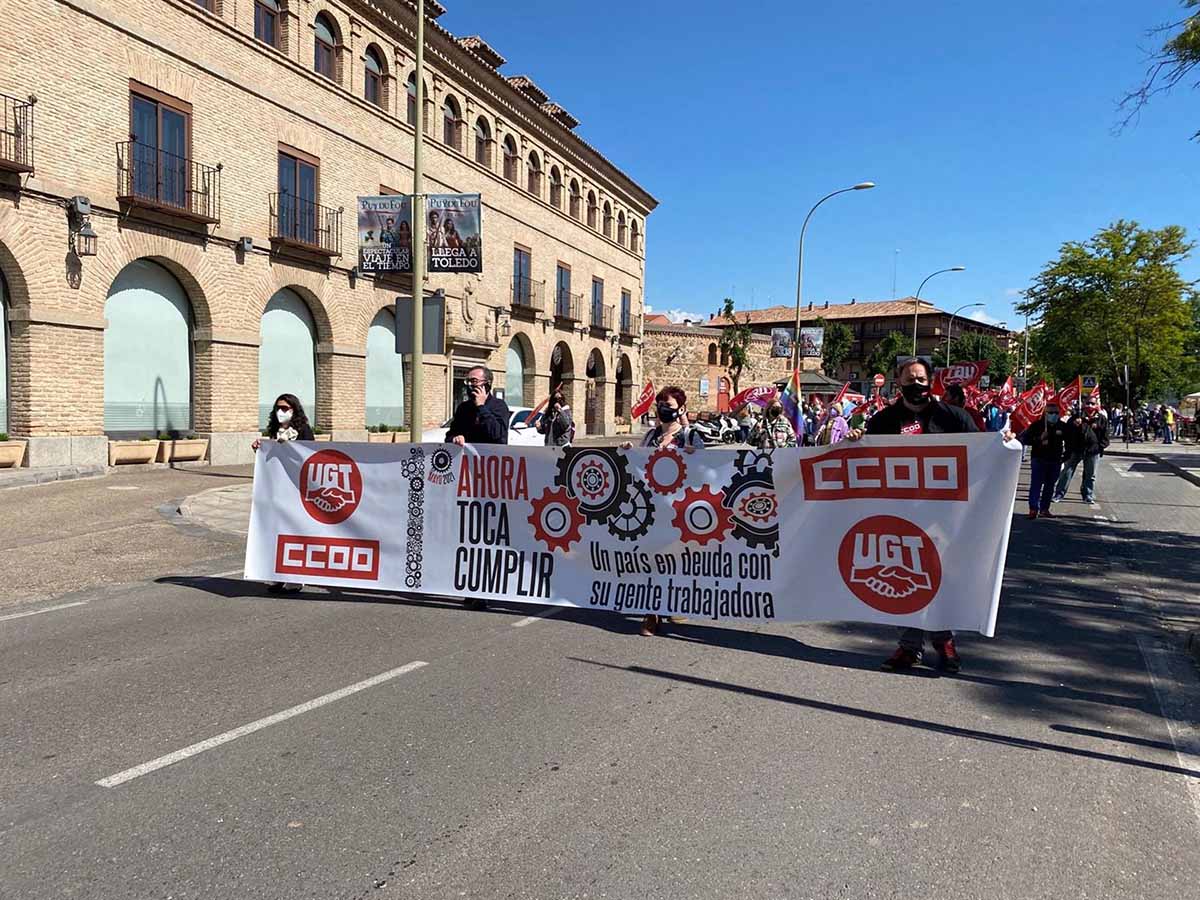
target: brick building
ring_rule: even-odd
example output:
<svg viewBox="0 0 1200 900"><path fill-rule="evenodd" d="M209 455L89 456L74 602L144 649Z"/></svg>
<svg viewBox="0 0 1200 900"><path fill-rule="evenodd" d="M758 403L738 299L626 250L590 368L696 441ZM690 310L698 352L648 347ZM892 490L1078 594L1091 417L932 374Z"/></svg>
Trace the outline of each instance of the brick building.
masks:
<svg viewBox="0 0 1200 900"><path fill-rule="evenodd" d="M849 355L836 372L824 373L835 380L848 381L859 390L868 385L875 372L866 372L865 365L880 341L893 331L912 337L915 304L920 303L917 318L917 347L919 355L931 355L935 347L944 347L948 331L952 326L954 336L968 333L990 335L1004 346L1011 346L1011 334L1007 329L955 315L951 326L951 314L927 301L909 297L897 300L877 301L853 301L839 304L809 302L802 310L801 327L816 326L819 319L841 322L852 331L852 340ZM775 306L770 308L738 312L739 321L748 316L753 331L768 337L774 328L795 329L795 306ZM725 321L719 312L704 324L709 327L720 327Z"/></svg>
<svg viewBox="0 0 1200 900"><path fill-rule="evenodd" d="M29 440L26 465L103 463L109 438L167 431L208 436L213 463L244 461L276 393L299 394L316 426L342 440L363 439L367 424L409 424L407 359L394 354L394 299L413 290L408 276L370 278L356 272L356 196L411 191L416 119L413 87L416 5L399 0L28 0L9 9L7 31L22 47L9 46L0 77L0 312L0 430ZM444 332L446 353L425 358L425 404L416 421L435 425L449 414L467 367L490 365L511 405L534 405L559 380L593 432L610 432L640 379L645 227L656 200L574 132L578 122L526 77L501 74L505 61L479 37L457 38L436 22L444 9L426 2L425 189L431 193L479 192L483 200L484 274L431 276L424 290L445 289L445 304L431 318Z"/></svg>

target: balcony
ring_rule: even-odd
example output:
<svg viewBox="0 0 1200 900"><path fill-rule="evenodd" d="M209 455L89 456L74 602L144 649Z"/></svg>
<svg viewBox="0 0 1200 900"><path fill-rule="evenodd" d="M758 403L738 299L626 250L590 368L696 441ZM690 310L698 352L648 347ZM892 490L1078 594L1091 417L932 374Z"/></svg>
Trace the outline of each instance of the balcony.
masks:
<svg viewBox="0 0 1200 900"><path fill-rule="evenodd" d="M544 281L537 281L525 276L518 276L514 275L512 281L511 305L513 314L534 317L543 310Z"/></svg>
<svg viewBox="0 0 1200 900"><path fill-rule="evenodd" d="M642 317L638 315L627 314L622 317L620 328L620 334L623 339L630 339L640 334L642 330Z"/></svg>
<svg viewBox="0 0 1200 900"><path fill-rule="evenodd" d="M554 316L556 320L567 322L578 323L583 321L583 294L573 294L564 291L560 291L556 294Z"/></svg>
<svg viewBox="0 0 1200 900"><path fill-rule="evenodd" d="M270 239L272 244L332 258L341 256L340 242L342 209L335 209L286 193L270 193Z"/></svg>
<svg viewBox="0 0 1200 900"><path fill-rule="evenodd" d="M162 212L206 224L218 224L220 220L220 178L222 165L208 166L187 158L171 154L144 143L128 141L117 144L117 200L129 206Z"/></svg>
<svg viewBox="0 0 1200 900"><path fill-rule="evenodd" d="M593 302L591 309L591 317L590 326L593 330L610 332L613 330L614 306Z"/></svg>
<svg viewBox="0 0 1200 900"><path fill-rule="evenodd" d="M34 150L33 135L34 121L33 110L37 99L32 96L24 100L0 94L0 170L22 174L34 172Z"/></svg>

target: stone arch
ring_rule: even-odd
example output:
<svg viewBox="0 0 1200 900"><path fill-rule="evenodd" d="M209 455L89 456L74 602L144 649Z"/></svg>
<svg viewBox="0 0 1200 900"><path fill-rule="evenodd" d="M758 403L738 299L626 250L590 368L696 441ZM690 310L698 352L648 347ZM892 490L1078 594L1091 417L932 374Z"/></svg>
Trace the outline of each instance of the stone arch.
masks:
<svg viewBox="0 0 1200 900"><path fill-rule="evenodd" d="M628 354L622 353L618 359L616 368L614 402L614 416L623 419L630 424L633 393L633 370L632 363Z"/></svg>
<svg viewBox="0 0 1200 900"><path fill-rule="evenodd" d="M522 406L533 407L537 404L536 389L536 354L534 344L528 335L521 331L515 331L506 349L505 384L506 401L510 407ZM520 358L520 370L519 377L511 364L514 351Z"/></svg>
<svg viewBox="0 0 1200 900"><path fill-rule="evenodd" d="M108 288L128 265L140 259L148 259L164 267L179 281L187 295L197 329L210 329L219 324L232 324L215 322L209 296L221 281L209 254L197 243L185 243L175 238L133 228L123 228L115 236L108 232L100 241L100 253L86 264L85 278L92 274L104 288L98 299L101 306L94 312L101 316Z"/></svg>
<svg viewBox="0 0 1200 900"><path fill-rule="evenodd" d="M611 405L606 399L609 392L606 363L603 350L599 347L593 347L587 358L585 370L585 398L584 421L586 434L607 434L605 412Z"/></svg>
<svg viewBox="0 0 1200 900"><path fill-rule="evenodd" d="M6 280L9 309L28 309L31 303L31 285L29 279L36 279L39 272L48 279L53 263L49 260L19 258L18 253L24 253L26 248L36 248L40 246L34 239L26 222L20 219L11 208L2 208L0 212L0 272ZM46 284L47 293L51 287Z"/></svg>
<svg viewBox="0 0 1200 900"><path fill-rule="evenodd" d="M335 339L326 301L329 280L322 273L290 267L282 272L273 268L269 277L260 282L252 298L252 319L248 324L256 330L269 301L278 291L286 288L294 291L304 300L314 321L318 343L332 343ZM365 326L363 326L359 346L365 341ZM372 310L373 317L377 310ZM369 326L370 318L365 324Z"/></svg>

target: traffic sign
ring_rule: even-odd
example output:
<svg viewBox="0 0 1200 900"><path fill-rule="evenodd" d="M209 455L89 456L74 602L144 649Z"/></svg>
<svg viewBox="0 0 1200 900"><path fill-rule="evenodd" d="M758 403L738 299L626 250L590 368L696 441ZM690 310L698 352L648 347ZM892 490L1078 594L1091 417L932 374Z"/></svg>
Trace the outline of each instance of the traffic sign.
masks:
<svg viewBox="0 0 1200 900"><path fill-rule="evenodd" d="M990 385L990 376L986 375L982 375L979 380L979 385L981 389L987 389Z"/></svg>
<svg viewBox="0 0 1200 900"><path fill-rule="evenodd" d="M1014 384L1014 390L1019 393L1024 391L1026 388L1026 380L1025 376L1017 376L1013 378Z"/></svg>
<svg viewBox="0 0 1200 900"><path fill-rule="evenodd" d="M1081 392L1082 396L1089 396L1098 389L1098 376L1092 375L1083 375L1081 378Z"/></svg>
<svg viewBox="0 0 1200 900"><path fill-rule="evenodd" d="M873 382L876 388L881 388L884 384L886 380L884 374L876 374L874 377Z"/></svg>

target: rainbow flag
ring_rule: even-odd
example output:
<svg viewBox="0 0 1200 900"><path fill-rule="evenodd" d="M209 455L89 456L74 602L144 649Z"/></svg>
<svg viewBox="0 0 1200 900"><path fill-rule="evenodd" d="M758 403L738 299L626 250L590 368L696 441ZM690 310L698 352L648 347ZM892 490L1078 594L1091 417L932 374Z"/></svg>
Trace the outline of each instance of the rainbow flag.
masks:
<svg viewBox="0 0 1200 900"><path fill-rule="evenodd" d="M800 368L794 368L790 379L780 397L780 401L783 407L784 414L791 423L798 438L803 434L803 421L802 407L803 401L800 380Z"/></svg>

